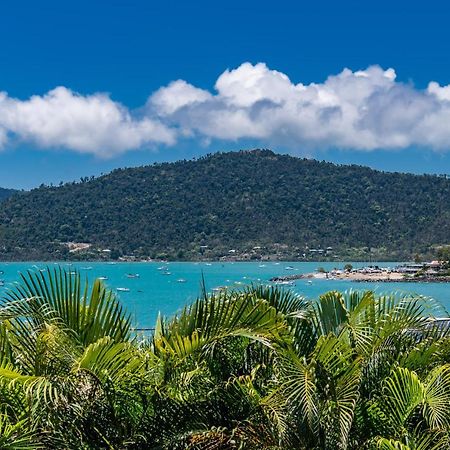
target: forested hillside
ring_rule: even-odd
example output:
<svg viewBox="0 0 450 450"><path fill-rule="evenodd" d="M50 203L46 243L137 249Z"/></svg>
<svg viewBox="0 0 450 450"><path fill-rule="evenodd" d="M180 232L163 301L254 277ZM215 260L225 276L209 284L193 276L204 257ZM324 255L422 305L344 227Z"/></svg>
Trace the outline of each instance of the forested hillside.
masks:
<svg viewBox="0 0 450 450"><path fill-rule="evenodd" d="M17 191L10 189L8 189L0 188L0 202L1 202L6 199L12 195Z"/></svg>
<svg viewBox="0 0 450 450"><path fill-rule="evenodd" d="M40 259L141 257L187 259L227 257L242 258L257 258L261 256L316 259L325 258L403 258L430 251L431 246L450 243L450 180L441 176L385 173L358 166L343 166L277 154L266 150L214 154L195 160L116 170L107 175L57 187L41 187L6 200L0 208L0 259Z"/></svg>

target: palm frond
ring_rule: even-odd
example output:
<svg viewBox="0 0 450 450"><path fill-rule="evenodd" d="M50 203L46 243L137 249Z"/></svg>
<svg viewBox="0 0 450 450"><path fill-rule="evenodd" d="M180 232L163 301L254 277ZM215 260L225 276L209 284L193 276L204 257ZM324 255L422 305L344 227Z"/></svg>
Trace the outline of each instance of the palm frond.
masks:
<svg viewBox="0 0 450 450"><path fill-rule="evenodd" d="M25 274L21 274L22 283L7 291L4 297L0 302L0 318L8 318L15 321L14 325L19 327L25 320L28 328L37 329L47 322L55 322L68 333L72 334L82 345L88 345L103 337L108 336L117 341L127 340L130 335L130 316L125 312L112 291L108 290L100 280L96 280L90 290L87 280L83 285L79 272L68 272L59 267L52 270L48 268L46 272L34 271L29 271Z"/></svg>

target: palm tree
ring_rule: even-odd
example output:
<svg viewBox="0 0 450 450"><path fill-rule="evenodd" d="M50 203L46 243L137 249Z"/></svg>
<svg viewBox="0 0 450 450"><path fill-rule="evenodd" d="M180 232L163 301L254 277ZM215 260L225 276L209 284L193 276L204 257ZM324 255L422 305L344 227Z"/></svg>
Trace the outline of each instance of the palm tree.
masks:
<svg viewBox="0 0 450 450"><path fill-rule="evenodd" d="M419 296L376 295L372 292L330 292L311 302L280 288L256 286L209 295L204 292L197 301L172 318L158 317L154 334L146 339L138 339L132 331L130 319L115 296L98 279L91 287L77 275L56 269L43 272L28 272L0 303L0 443L4 448L225 449L375 449L428 450L449 447L450 412L450 342L446 328L436 324L435 318L446 314L437 303Z"/></svg>
<svg viewBox="0 0 450 450"><path fill-rule="evenodd" d="M141 365L137 351L130 341L130 320L112 293L97 280L90 290L87 283L82 283L80 275L55 269L46 273L30 272L22 276L22 282L7 293L1 304L0 313L0 385L3 411L18 424L28 417L32 418L30 426L39 430L44 444L58 447L69 445L71 439L83 443L82 435L92 436L98 440L103 439L105 424L92 419L96 417L94 409L105 410L104 415L109 418L116 413L110 386L118 387L123 380L133 375Z"/></svg>
<svg viewBox="0 0 450 450"><path fill-rule="evenodd" d="M409 431L413 436L417 423L407 421L421 409L424 414L422 425L431 434L438 434L440 439L448 439L449 417L446 412L450 403L450 387L445 352L448 356L449 342L448 333L435 325L434 316L443 314L442 308L430 299L416 296L375 296L373 292L368 291L363 293L353 292L345 294L330 292L320 297L319 301L313 304L306 315L302 313L302 318L295 332L292 350L280 357L280 388L286 401L286 409L292 409L291 415L299 418L299 434L305 442L305 448L355 448L380 444L386 436L402 441ZM393 377L402 366L416 376L424 375L428 379L435 380L430 388L424 385L422 394L410 403L402 396L407 389L415 388L399 382L404 378ZM398 398L390 403L391 393L385 385L397 390ZM404 417L403 430L396 421L395 417ZM439 417L439 421L429 419L432 414ZM434 410L425 407L430 401ZM407 410L409 415L404 416L403 410ZM426 392L434 392L427 397Z"/></svg>

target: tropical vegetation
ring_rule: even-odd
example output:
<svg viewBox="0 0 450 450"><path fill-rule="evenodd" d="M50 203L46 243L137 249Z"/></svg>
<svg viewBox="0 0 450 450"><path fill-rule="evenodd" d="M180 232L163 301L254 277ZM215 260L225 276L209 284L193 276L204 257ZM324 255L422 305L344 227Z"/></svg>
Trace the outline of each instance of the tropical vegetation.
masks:
<svg viewBox="0 0 450 450"><path fill-rule="evenodd" d="M413 295L383 295L372 292L329 292L312 302L277 287L251 286L240 290L201 295L199 299L172 318L159 317L153 331L143 335L137 331L119 300L98 279L91 285L77 274L57 268L23 274L19 283L5 293L0 306L0 449L271 449L354 449L425 450L450 448L450 339L446 323L435 319L447 315L442 307L431 299Z"/></svg>
<svg viewBox="0 0 450 450"><path fill-rule="evenodd" d="M143 258L189 260L225 257L238 259L269 257L281 259L399 261L412 259L416 254L427 259L434 253L434 246L449 244L450 212L450 180L444 176L386 173L359 166L346 166L276 154L267 150L214 154L195 160L116 170L98 178L83 178L77 183L69 183L59 186L42 186L29 192L18 193L0 204L0 260L39 260ZM86 244L74 248L71 243Z"/></svg>
<svg viewBox="0 0 450 450"><path fill-rule="evenodd" d="M18 191L16 191L11 189L0 188L0 202L4 201Z"/></svg>

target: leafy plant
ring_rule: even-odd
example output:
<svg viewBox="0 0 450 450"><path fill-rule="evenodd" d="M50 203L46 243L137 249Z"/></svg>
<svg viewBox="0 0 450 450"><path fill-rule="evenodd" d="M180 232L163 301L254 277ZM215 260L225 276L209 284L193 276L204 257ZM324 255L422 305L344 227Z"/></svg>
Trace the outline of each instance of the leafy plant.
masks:
<svg viewBox="0 0 450 450"><path fill-rule="evenodd" d="M450 436L450 339L448 329L433 319L447 313L431 299L417 296L378 295L373 292L327 292L315 301L308 301L286 290L272 287L254 286L201 297L173 318L158 317L154 335L142 340L133 335L129 317L113 294L97 280L91 285L82 282L79 275L57 269L44 272L30 272L23 276L20 283L1 300L0 311L0 445L9 449L65 448L70 449L271 449L366 449L431 450L448 447Z"/></svg>

